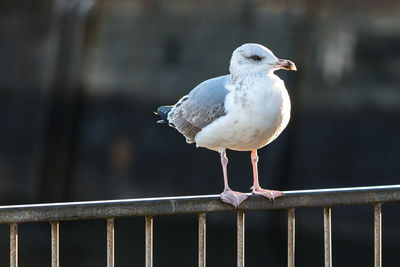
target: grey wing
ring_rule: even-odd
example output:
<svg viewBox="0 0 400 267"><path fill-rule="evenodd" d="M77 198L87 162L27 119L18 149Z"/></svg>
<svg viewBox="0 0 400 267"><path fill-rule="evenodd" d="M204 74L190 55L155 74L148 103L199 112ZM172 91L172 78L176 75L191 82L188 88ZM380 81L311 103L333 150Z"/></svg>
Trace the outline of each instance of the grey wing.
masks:
<svg viewBox="0 0 400 267"><path fill-rule="evenodd" d="M193 143L196 135L203 128L208 125L216 119L224 115L225 115L224 101L228 91L225 86L231 76L225 75L205 81L193 89L188 95L183 97L177 102L168 115L169 122L175 126L175 128L185 136L188 143Z"/></svg>

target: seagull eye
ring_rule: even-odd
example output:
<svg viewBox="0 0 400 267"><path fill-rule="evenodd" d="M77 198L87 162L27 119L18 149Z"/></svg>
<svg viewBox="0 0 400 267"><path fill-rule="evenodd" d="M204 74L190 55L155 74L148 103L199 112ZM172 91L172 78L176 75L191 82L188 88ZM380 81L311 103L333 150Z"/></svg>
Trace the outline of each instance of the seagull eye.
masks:
<svg viewBox="0 0 400 267"><path fill-rule="evenodd" d="M261 57L257 55L253 55L253 56L248 57L254 61L260 61L263 59Z"/></svg>

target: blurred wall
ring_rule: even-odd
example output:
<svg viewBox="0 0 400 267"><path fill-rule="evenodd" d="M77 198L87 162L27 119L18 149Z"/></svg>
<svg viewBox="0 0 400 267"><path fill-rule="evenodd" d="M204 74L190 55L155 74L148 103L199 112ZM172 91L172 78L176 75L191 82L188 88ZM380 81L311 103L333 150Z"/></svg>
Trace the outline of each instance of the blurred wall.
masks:
<svg viewBox="0 0 400 267"><path fill-rule="evenodd" d="M255 42L268 46L278 57L292 59L298 67L297 73L276 72L285 80L293 104L292 119L287 129L274 143L259 151L262 186L284 190L392 184L398 183L400 168L398 161L400 121L400 4L395 1L238 1L135 1L119 0L111 1L78 0L4 1L0 2L0 148L0 201L4 204L147 197L220 193L223 184L218 154L186 144L184 138L171 128L156 124L153 112L159 105L172 104L203 80L227 73L232 51L244 42ZM372 223L369 208L338 208L334 219L337 253L334 260L339 266L367 266L372 264L372 258L362 257L369 249L372 236L368 236ZM259 213L249 219L248 266L259 266L256 253L271 250L269 261L277 266L285 265L285 213ZM297 226L299 245L297 266L321 265L321 211L300 211ZM237 190L248 191L251 184L251 166L248 153L228 151L230 184ZM95 249L102 251L101 245L94 245L73 264L74 247L88 247L82 242L71 240L79 227L74 224L64 231L71 231L71 238L65 237L64 249L68 251L63 266L98 266L104 260L95 257ZM395 210L388 208L384 242L384 262L393 267L400 234ZM230 215L211 217L210 243L218 249L217 243L234 241L228 230L232 228ZM28 252L47 248L46 227L38 229L27 226L25 242L20 243ZM179 229L189 229L194 225L191 218L161 219ZM21 256L26 266L36 266L47 254L26 253ZM160 266L173 266L173 250L157 254ZM219 253L209 252L211 265L232 266L232 259L225 261ZM142 234L140 222L135 222L139 229L131 230L128 222L121 222L121 233ZM120 265L130 263L129 253L121 252ZM181 259L190 266L195 247ZM160 232L160 252L165 249L161 242L168 233L168 228ZM121 241L121 249L129 250L130 238ZM186 242L187 235L176 233L181 245ZM3 253L0 260L7 264L7 254ZM354 256L350 261L347 253L350 247ZM96 235L88 234L88 240L96 240ZM2 247L7 248L7 239L2 239ZM144 260L139 252L136 264ZM142 242L133 247L140 251Z"/></svg>

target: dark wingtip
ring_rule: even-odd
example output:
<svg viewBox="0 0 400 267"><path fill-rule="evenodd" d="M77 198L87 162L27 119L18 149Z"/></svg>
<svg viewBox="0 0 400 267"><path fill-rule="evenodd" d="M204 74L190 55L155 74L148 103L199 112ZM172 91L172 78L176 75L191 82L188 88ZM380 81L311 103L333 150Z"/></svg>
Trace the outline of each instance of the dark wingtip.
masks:
<svg viewBox="0 0 400 267"><path fill-rule="evenodd" d="M158 120L157 123L168 123L168 113L171 111L172 107L173 106L161 106L159 107L158 107L157 111L154 111L154 114L158 115L161 119L162 120Z"/></svg>

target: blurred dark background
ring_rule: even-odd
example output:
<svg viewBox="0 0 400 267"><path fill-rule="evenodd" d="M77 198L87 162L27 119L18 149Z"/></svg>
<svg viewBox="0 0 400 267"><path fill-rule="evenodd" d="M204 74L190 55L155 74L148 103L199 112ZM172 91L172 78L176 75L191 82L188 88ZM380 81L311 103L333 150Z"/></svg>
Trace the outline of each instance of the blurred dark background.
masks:
<svg viewBox="0 0 400 267"><path fill-rule="evenodd" d="M292 59L298 67L298 72L276 72L284 79L292 99L292 118L288 127L276 141L259 151L260 183L267 188L286 190L394 184L399 182L400 114L400 1L379 1L253 1L107 0L0 0L0 205L30 203L209 194L219 194L224 187L218 153L186 144L183 136L165 125L157 125L153 111L161 104L172 104L203 80L227 73L231 52L242 43L256 42L268 46L278 57ZM373 209L369 206L333 208L333 263L337 266L373 266ZM246 213L246 266L286 266L286 211L261 211ZM197 238L196 215L154 218L155 266L197 266ZM64 222L60 226L61 266L106 266L105 222L101 221ZM323 266L323 232L322 209L297 209L296 266ZM208 214L208 266L235 266L236 253L235 213ZM116 221L116 266L144 266L144 218L129 218ZM24 224L19 227L20 266L50 266L50 226L46 224ZM399 204L383 205L383 262L385 266L398 266L398 252L400 248ZM252 181L249 153L228 151L230 184L235 190L248 191ZM0 225L0 266L8 265L8 225Z"/></svg>

